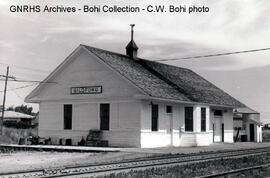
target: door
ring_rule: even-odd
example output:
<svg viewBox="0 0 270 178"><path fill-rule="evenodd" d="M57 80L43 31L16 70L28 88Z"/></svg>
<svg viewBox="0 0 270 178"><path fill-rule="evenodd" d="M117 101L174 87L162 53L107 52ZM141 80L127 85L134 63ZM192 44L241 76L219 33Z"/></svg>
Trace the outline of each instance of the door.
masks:
<svg viewBox="0 0 270 178"><path fill-rule="evenodd" d="M252 141L253 142L255 137L254 132L254 124L250 124L250 141Z"/></svg>
<svg viewBox="0 0 270 178"><path fill-rule="evenodd" d="M220 117L214 117L214 142L221 142L222 140L222 121L221 123L222 118Z"/></svg>
<svg viewBox="0 0 270 178"><path fill-rule="evenodd" d="M173 143L173 119L172 114L167 114L167 121L166 128L167 126L166 131L170 140L169 141L169 145L172 145Z"/></svg>
<svg viewBox="0 0 270 178"><path fill-rule="evenodd" d="M172 106L166 106L167 120L167 134L169 134L170 143L168 144L173 145L173 113Z"/></svg>
<svg viewBox="0 0 270 178"><path fill-rule="evenodd" d="M173 119L172 114L168 114L169 124L168 132L170 135L170 145L174 144L173 143Z"/></svg>

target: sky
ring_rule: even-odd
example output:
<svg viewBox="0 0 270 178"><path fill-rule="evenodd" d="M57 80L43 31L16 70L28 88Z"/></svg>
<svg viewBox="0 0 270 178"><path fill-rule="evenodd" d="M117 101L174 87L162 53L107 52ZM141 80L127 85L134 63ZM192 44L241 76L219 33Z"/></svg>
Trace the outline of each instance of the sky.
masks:
<svg viewBox="0 0 270 178"><path fill-rule="evenodd" d="M113 0L108 2L100 0L81 0L77 1L65 0L45 1L33 0L11 1L0 1L0 75L5 75L8 64L10 68L10 75L20 79L41 81L80 44L84 44L125 54L125 47L130 39L130 29L129 24L136 23L134 38L139 48L138 56L152 60L177 58L237 51L270 47L270 0L218 0L199 0L189 1L167 0L150 0L146 1L140 0L131 1ZM261 113L261 120L265 123L270 123L270 51L261 51L261 52L206 58L171 61L163 62L172 65L190 68L248 106ZM149 5L202 6L207 6L210 10L206 13L148 13L144 12L138 13L67 13L10 13L10 5L28 5L53 6L57 5L83 7L83 5L130 5L144 7ZM24 99L36 85L35 83L21 83L8 81L7 106L16 106L24 103ZM3 96L4 82L0 81L0 101L2 104ZM33 107L38 112L38 104L27 104Z"/></svg>

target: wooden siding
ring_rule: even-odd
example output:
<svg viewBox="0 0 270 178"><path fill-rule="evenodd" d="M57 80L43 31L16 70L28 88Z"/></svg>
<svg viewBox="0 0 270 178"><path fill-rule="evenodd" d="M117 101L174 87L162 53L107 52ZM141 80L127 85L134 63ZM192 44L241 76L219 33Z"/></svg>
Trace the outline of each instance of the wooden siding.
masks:
<svg viewBox="0 0 270 178"><path fill-rule="evenodd" d="M90 129L100 129L99 106L100 103L110 103L110 131L104 131L104 140L108 140L110 145L115 146L127 146L140 147L140 102L134 99L134 95L141 95L140 91L127 81L110 69L96 58L85 51L81 50L68 65L53 78L52 82L58 82L55 84L47 84L36 98L39 98L40 102L39 135L46 138L50 137L54 139L64 138L63 139L69 138L73 139L73 144L77 144L83 136L85 139ZM77 86L102 86L103 92L100 94L70 94L70 88ZM72 125L72 130L64 130L63 125L63 104L73 104Z"/></svg>
<svg viewBox="0 0 270 178"><path fill-rule="evenodd" d="M63 110L63 103L42 103L41 106L42 109L40 115L39 133L40 137L65 138L63 139L70 138L74 139L74 144L76 144L82 137L86 138L89 130L94 129L99 129L99 103L74 103L70 102L70 104L73 104L73 126L72 130L63 130L63 115L61 111ZM110 103L111 107L110 120L110 131L103 131L104 135L103 139L108 140L110 145L115 146L119 146L140 147L140 141L139 143L140 135L140 103L134 102L123 102L119 103Z"/></svg>
<svg viewBox="0 0 270 178"><path fill-rule="evenodd" d="M206 123L209 124L209 106L196 106L180 104L172 103L159 102L151 101L155 104L159 105L159 131L151 131L151 108L150 101L142 101L141 124L141 147L156 147L173 145L174 146L189 146L208 145L210 144L209 133L209 126L206 126L207 132L203 133L200 132L200 107L206 107ZM194 132L185 132L185 123L184 116L185 118L184 110L185 106L190 106L194 108L194 118L193 122L194 128ZM166 106L169 105L173 107L173 112L171 116L166 113ZM170 125L170 117L172 117L172 138L170 132L168 132Z"/></svg>
<svg viewBox="0 0 270 178"><path fill-rule="evenodd" d="M39 134L41 137L62 138L69 138L73 139L73 144L77 144L80 139L87 136L89 130L94 129L100 129L99 106L100 103L110 103L110 131L104 131L103 139L108 140L110 146L133 147L153 147L173 145L176 146L198 146L209 145L212 141L212 132L213 113L208 106L179 104L159 101L152 101L155 104L159 105L158 131L151 131L151 101L144 100L142 101L136 100L134 96L143 95L140 91L125 79L121 77L96 58L88 53L81 49L63 70L58 73L52 81L58 83L54 84L47 84L36 98L40 99L40 115ZM225 127L225 133L224 142L233 142L233 126L232 109L222 108L228 110L223 116L223 120ZM100 94L93 94L71 95L70 88L81 86L102 86L104 91ZM73 104L72 130L63 130L63 104ZM185 132L184 107L189 106L194 107L193 114L193 125L194 131L189 133ZM206 107L206 132L201 133L201 107ZM173 111L172 115L166 114L166 105L173 106ZM172 117L172 136L169 130L170 124L170 117Z"/></svg>
<svg viewBox="0 0 270 178"><path fill-rule="evenodd" d="M39 106L40 110L39 117L39 132L41 132L43 130L56 130L63 129L63 105L60 105L56 103L45 103L41 102Z"/></svg>
<svg viewBox="0 0 270 178"><path fill-rule="evenodd" d="M211 142L213 142L213 122L215 121L214 114L213 110L215 109L219 109L223 110L223 116L221 118L221 123L224 123L224 142L232 143L233 141L233 109L229 108L219 108L211 107L210 110L210 122ZM221 136L215 136L215 142L220 142L221 140Z"/></svg>
<svg viewBox="0 0 270 178"><path fill-rule="evenodd" d="M213 141L213 131L212 124L214 120L213 112L209 106L201 105L192 105L176 104L161 102L151 101L155 104L159 104L159 130L156 132L151 130L151 108L150 101L145 101L142 103L141 122L141 147L149 147L166 146L171 145L171 140L170 133L166 132L169 125L168 115L166 113L166 105L170 105L173 106L173 127L172 146L205 146L210 145ZM224 123L224 142L233 142L233 116L231 108L218 108L227 111L223 113L222 121L220 121ZM185 132L184 109L185 106L191 106L194 108L193 113L193 120L194 132ZM201 107L206 108L206 132L201 132ZM222 137L215 137L216 141L220 141Z"/></svg>
<svg viewBox="0 0 270 178"><path fill-rule="evenodd" d="M137 89L124 79L122 78L115 72L110 69L98 59L81 49L77 56L72 59L69 64L53 78L51 82L57 82L55 83L48 84L39 92L38 98L42 101L50 100L54 101L69 100L85 100L92 99L113 98L117 99L122 98L131 98L135 95L141 94ZM102 94L76 94L70 95L70 87L78 87L81 86L102 86L103 91Z"/></svg>

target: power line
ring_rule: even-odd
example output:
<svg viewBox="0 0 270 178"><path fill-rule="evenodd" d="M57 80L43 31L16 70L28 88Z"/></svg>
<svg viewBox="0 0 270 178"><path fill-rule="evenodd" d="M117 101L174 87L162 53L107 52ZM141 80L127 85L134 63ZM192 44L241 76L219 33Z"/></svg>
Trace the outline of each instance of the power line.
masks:
<svg viewBox="0 0 270 178"><path fill-rule="evenodd" d="M187 57L178 58L164 59L160 59L154 61L168 61L173 60L190 59L194 59L210 57L222 56L229 55L245 53L257 52L262 51L270 50L270 48L262 48L258 49L254 49L250 50L238 51L223 53L211 54L207 55L203 55ZM56 82L47 82L31 80L18 80L14 77L9 76L9 78L14 79L12 80L8 80L11 82L21 82L38 83L58 83ZM15 65L12 65L12 66L25 69L34 71L45 72L47 73L48 71L41 70L39 69L35 69L27 67ZM0 63L0 64L7 65L9 64L4 63ZM0 75L0 77L5 77L5 75ZM0 79L0 81L5 81L5 79Z"/></svg>
<svg viewBox="0 0 270 178"><path fill-rule="evenodd" d="M56 84L59 82L45 82L41 81L29 80L20 80L14 79L16 80L9 80L9 82L19 82L32 83L51 83ZM4 79L0 79L0 81L6 81Z"/></svg>
<svg viewBox="0 0 270 178"><path fill-rule="evenodd" d="M230 55L244 53L248 53L262 51L270 50L270 48L262 48L260 49L254 49L250 50L238 51L223 53L212 54L208 55L204 55L194 56L188 57L176 58L168 59L164 59L154 60L157 61L166 61L175 60L190 59L202 58L211 57L221 56Z"/></svg>
<svg viewBox="0 0 270 178"><path fill-rule="evenodd" d="M8 78L14 79L16 78L12 76L8 76ZM6 77L6 75L0 75L0 77Z"/></svg>
<svg viewBox="0 0 270 178"><path fill-rule="evenodd" d="M6 91L13 91L14 94L23 101L24 101L23 97L20 96L15 90L16 88L11 87L9 83L8 87L12 89Z"/></svg>
<svg viewBox="0 0 270 178"><path fill-rule="evenodd" d="M20 82L24 82L37 83L52 83L56 84L58 82L46 82L42 81L30 80L22 80L24 79L20 80L14 79L16 80L11 80L9 81Z"/></svg>
<svg viewBox="0 0 270 178"><path fill-rule="evenodd" d="M32 84L19 87L15 88L14 88L9 85L8 86L12 89L7 89L6 91L11 91L25 88L30 87L36 85L36 83L34 84ZM0 92L4 92L4 91L0 91Z"/></svg>
<svg viewBox="0 0 270 178"><path fill-rule="evenodd" d="M31 68L23 66L13 64L9 64L0 62L0 64L8 66L12 66L16 68L21 68L22 69L29 70L33 71L47 73L51 71L49 71L38 69Z"/></svg>

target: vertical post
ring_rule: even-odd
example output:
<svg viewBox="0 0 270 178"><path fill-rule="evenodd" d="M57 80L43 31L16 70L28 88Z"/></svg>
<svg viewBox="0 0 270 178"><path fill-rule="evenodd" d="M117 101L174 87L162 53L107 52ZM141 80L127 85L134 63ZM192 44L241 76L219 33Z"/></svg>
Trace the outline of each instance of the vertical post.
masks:
<svg viewBox="0 0 270 178"><path fill-rule="evenodd" d="M215 138L215 132L214 134L215 130L215 128L214 130L215 126L214 121L212 125L213 129L213 144L215 141L214 136Z"/></svg>
<svg viewBox="0 0 270 178"><path fill-rule="evenodd" d="M224 124L223 122L221 126L222 128L222 142L224 142Z"/></svg>
<svg viewBox="0 0 270 178"><path fill-rule="evenodd" d="M3 103L2 116L0 120L0 135L4 134L2 133L3 131L3 127L4 113L5 106L6 96L7 84L9 72L9 65L7 68L7 72L5 77L5 81L4 92Z"/></svg>
<svg viewBox="0 0 270 178"><path fill-rule="evenodd" d="M136 24L132 24L130 25L131 27L131 40L133 40L133 32L134 34L133 29L135 25Z"/></svg>

